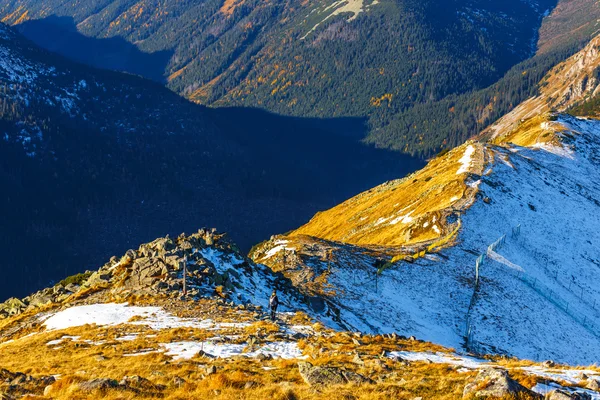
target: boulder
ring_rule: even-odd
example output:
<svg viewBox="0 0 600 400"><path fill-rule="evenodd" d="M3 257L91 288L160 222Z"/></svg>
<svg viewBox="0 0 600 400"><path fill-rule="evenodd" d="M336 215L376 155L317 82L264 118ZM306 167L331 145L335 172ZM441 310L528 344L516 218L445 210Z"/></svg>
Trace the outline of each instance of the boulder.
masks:
<svg viewBox="0 0 600 400"><path fill-rule="evenodd" d="M600 381L596 379L590 379L587 383L586 388L597 392L600 392Z"/></svg>
<svg viewBox="0 0 600 400"><path fill-rule="evenodd" d="M586 393L572 393L567 391L559 390L554 390L546 395L545 399L548 400L591 400L591 396Z"/></svg>
<svg viewBox="0 0 600 400"><path fill-rule="evenodd" d="M125 387L130 389L134 389L146 391L163 390L164 386L155 384L149 380L145 378L138 375L132 376L127 376L122 379L119 383L120 386Z"/></svg>
<svg viewBox="0 0 600 400"><path fill-rule="evenodd" d="M208 375L211 375L216 373L217 371L216 366L212 365L205 369L205 373Z"/></svg>
<svg viewBox="0 0 600 400"><path fill-rule="evenodd" d="M262 385L264 384L254 381L247 381L244 386L244 388L245 390L259 388L265 385Z"/></svg>
<svg viewBox="0 0 600 400"><path fill-rule="evenodd" d="M30 305L30 306L35 307L40 307L53 302L53 296L51 295L45 295L41 293L37 293L31 298Z"/></svg>
<svg viewBox="0 0 600 400"><path fill-rule="evenodd" d="M104 378L100 378L98 379L94 379L89 381L81 382L79 385L79 389L83 391L106 390L106 389L115 388L119 386L119 384L116 380Z"/></svg>
<svg viewBox="0 0 600 400"><path fill-rule="evenodd" d="M178 376L175 376L172 380L173 385L177 387L181 387L182 386L186 383L185 379L182 378Z"/></svg>
<svg viewBox="0 0 600 400"><path fill-rule="evenodd" d="M334 367L322 367L314 366L310 363L306 362L300 362L298 365L300 374L306 383L312 386L318 386L341 385L349 383L361 384L372 383L374 382L372 380L361 375L353 372Z"/></svg>
<svg viewBox="0 0 600 400"><path fill-rule="evenodd" d="M71 293L75 293L79 290L80 286L76 284L72 283L69 283L65 288L66 291Z"/></svg>
<svg viewBox="0 0 600 400"><path fill-rule="evenodd" d="M514 380L510 378L506 370L493 368L485 368L479 372L476 378L465 386L463 393L463 398L499 398L511 396L517 396L521 394L527 394L534 398L542 398L537 395Z"/></svg>
<svg viewBox="0 0 600 400"><path fill-rule="evenodd" d="M85 283L85 286L91 287L97 284L109 282L112 274L108 273L102 273L98 271L92 274Z"/></svg>
<svg viewBox="0 0 600 400"><path fill-rule="evenodd" d="M27 306L24 302L19 299L15 298L11 298L1 305L0 304L0 308L4 310L9 315L14 315L18 314L24 310Z"/></svg>

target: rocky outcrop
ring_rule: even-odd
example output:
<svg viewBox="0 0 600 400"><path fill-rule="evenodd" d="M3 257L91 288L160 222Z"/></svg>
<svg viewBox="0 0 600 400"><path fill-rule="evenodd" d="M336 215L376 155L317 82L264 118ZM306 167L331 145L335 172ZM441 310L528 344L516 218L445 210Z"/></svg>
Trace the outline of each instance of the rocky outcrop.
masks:
<svg viewBox="0 0 600 400"><path fill-rule="evenodd" d="M586 393L573 393L561 390L556 390L551 392L546 395L545 400L591 400L592 397Z"/></svg>
<svg viewBox="0 0 600 400"><path fill-rule="evenodd" d="M590 379L587 383L586 388L597 392L600 392L600 380L596 379Z"/></svg>
<svg viewBox="0 0 600 400"><path fill-rule="evenodd" d="M42 395L45 387L55 382L55 378L51 376L46 376L36 377L19 372L12 372L5 369L0 369L0 399L7 399L20 398L27 395Z"/></svg>
<svg viewBox="0 0 600 400"><path fill-rule="evenodd" d="M482 398L501 398L507 396L515 396L523 394L527 394L532 398L541 398L541 396L537 395L514 380L509 377L507 370L492 368L487 368L480 371L474 381L466 385L463 392L463 399Z"/></svg>
<svg viewBox="0 0 600 400"><path fill-rule="evenodd" d="M138 250L129 250L119 259L115 257L95 272L88 271L68 278L62 282L22 299L12 298L0 304L0 319L20 314L26 310L64 302L74 295L99 289L109 289L112 294L126 295L131 294L150 294L180 292L182 287L183 263L187 259L188 278L195 284L204 284L223 285L227 290L232 288L230 273L220 274L211 262L203 257L198 251L210 246L228 253L235 253L238 249L225 239L225 235L216 233L214 229L201 229L196 233L189 236L182 235L176 239L166 237L157 239L150 243L142 244ZM191 295L196 294L197 289L190 289Z"/></svg>
<svg viewBox="0 0 600 400"><path fill-rule="evenodd" d="M79 390L88 392L96 390L104 390L118 387L119 383L115 380L106 378L98 378L100 379L95 379L88 381L81 382L79 385Z"/></svg>
<svg viewBox="0 0 600 400"><path fill-rule="evenodd" d="M167 236L142 245L136 250L128 250L121 258L113 257L97 271L90 271L67 278L54 286L40 291L23 299L13 298L0 305L0 318L7 318L29 310L39 312L41 307L54 308L81 302L93 302L126 301L132 297L163 297L176 298L183 295L190 299L217 296L232 305L259 304L263 301L265 305L272 290L277 289L285 304L296 304L299 309L319 301L313 298L311 302L293 286L292 282L280 273L275 273L267 267L255 263L240 254L236 246L227 240L224 234L219 234L213 229L200 229L197 233L187 236L183 234L174 239ZM0 334L0 338L9 339L17 333L6 330ZM183 291L185 273L186 292Z"/></svg>
<svg viewBox="0 0 600 400"><path fill-rule="evenodd" d="M306 362L299 362L298 366L300 374L306 383L312 386L318 387L320 386L341 385L349 383L362 384L373 383L372 380L357 373L334 367L326 367L314 366L310 363Z"/></svg>

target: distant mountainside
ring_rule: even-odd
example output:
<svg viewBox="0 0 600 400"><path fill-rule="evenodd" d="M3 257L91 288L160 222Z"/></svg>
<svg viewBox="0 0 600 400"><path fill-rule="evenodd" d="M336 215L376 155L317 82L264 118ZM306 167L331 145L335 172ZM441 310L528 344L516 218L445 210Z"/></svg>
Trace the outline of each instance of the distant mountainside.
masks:
<svg viewBox="0 0 600 400"><path fill-rule="evenodd" d="M92 265L145 239L161 234L194 230L203 225L227 227L233 234L233 239L244 249L278 231L287 230L322 208L330 206L366 188L419 167L421 161L389 152L372 149L360 143L362 120L329 120L328 124L349 126L346 136L337 135L308 119L286 118L251 109L210 109L191 103L158 84L128 75L85 67L39 49L0 24L0 206L2 210L0 249L5 255L0 270L7 277L0 282L2 296L21 295L86 265Z"/></svg>
<svg viewBox="0 0 600 400"><path fill-rule="evenodd" d="M585 108L597 106L600 95L600 36L595 37L585 48L551 70L540 84L540 94L529 99L472 140L431 160L425 168L402 179L391 181L356 196L331 209L318 213L304 226L254 247L250 257L285 274L305 292L326 296L328 302L340 308L340 320L351 328L376 332L394 332L421 337L434 342L478 352L507 354L535 360L552 359L563 362L587 364L600 356L597 345L600 334L600 292L594 283L600 279L599 220L600 192L596 183L600 178L600 121L582 115Z"/></svg>
<svg viewBox="0 0 600 400"><path fill-rule="evenodd" d="M369 127L367 141L381 147L412 153L431 154L441 149L456 146L535 93L537 83L549 68L579 49L590 37L590 30L596 29L600 8L594 0L527 0L463 0L443 1L389 0L377 1L363 0L306 2L297 0L280 3L258 0L220 0L168 2L149 0L92 0L83 5L52 0L11 0L0 7L0 17L5 22L18 26L21 32L43 47L94 66L127 71L166 83L169 88L197 102L210 105L258 107L283 115L318 118L345 117L368 118ZM544 50L535 59L527 61L535 52L541 28ZM544 27L543 17L549 13L550 27ZM589 10L584 13L572 9Z"/></svg>

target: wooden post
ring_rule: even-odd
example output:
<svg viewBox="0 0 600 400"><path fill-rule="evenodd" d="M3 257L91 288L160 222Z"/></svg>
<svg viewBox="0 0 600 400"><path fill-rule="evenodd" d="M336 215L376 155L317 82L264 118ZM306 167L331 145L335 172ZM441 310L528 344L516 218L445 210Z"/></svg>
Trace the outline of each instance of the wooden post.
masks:
<svg viewBox="0 0 600 400"><path fill-rule="evenodd" d="M183 295L186 296L187 294L187 256L184 256L183 267Z"/></svg>

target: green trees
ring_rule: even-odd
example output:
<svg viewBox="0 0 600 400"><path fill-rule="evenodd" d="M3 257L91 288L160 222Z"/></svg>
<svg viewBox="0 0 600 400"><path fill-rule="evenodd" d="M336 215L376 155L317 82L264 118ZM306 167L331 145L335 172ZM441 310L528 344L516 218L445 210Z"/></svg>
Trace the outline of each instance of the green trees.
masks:
<svg viewBox="0 0 600 400"><path fill-rule="evenodd" d="M92 0L76 7L53 0L15 0L2 12L14 21L20 16L19 7L29 11L29 18L41 17L48 8L58 15L72 18L69 29L87 36L86 40L66 40L62 30L34 29L41 21L29 20L19 27L34 40L48 39L54 31L59 37L49 41L54 50L68 52L78 45L77 51L92 64L99 62L93 48L107 50L106 40L125 39L137 51L154 54L171 53L162 73L169 88L200 103L216 106L238 106L262 108L278 114L311 118L358 117L369 119L370 132L366 141L380 147L426 155L474 134L534 90L539 71L545 70L549 62L540 59L509 72L517 64L531 57L543 11L556 6L556 0L541 0L535 4L518 0L449 0L400 0L364 1L361 12L349 23L350 12L332 16L332 0L270 2L262 0L236 1L229 16L220 11L224 0L191 0L176 2L117 0ZM123 66L127 70L154 78L156 63L148 63L146 72L141 65ZM114 56L122 54L120 46ZM499 82L508 71L510 76ZM90 37L98 39L97 47Z"/></svg>

